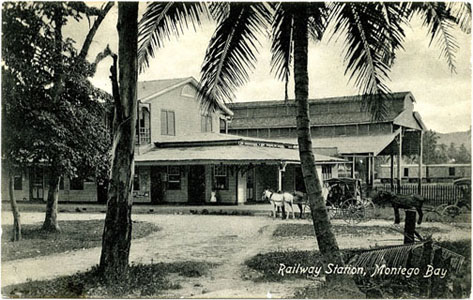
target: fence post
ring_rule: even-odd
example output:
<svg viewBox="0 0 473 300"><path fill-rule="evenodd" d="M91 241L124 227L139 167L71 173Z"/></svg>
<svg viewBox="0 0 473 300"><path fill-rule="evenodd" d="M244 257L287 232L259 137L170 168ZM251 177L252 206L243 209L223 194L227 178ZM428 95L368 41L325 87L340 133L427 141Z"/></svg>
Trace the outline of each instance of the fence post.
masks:
<svg viewBox="0 0 473 300"><path fill-rule="evenodd" d="M405 212L406 217L405 217L404 238L404 244L409 244L414 243L415 236L414 238L416 223L416 211L412 209L406 209Z"/></svg>
<svg viewBox="0 0 473 300"><path fill-rule="evenodd" d="M421 263L422 273L425 274L427 269L428 265L431 265L432 257L433 245L431 237L428 237L426 242L424 243L423 248ZM431 277L427 277L429 278L422 278L421 283L421 290L424 290L423 294L427 297L429 294L430 287L431 283Z"/></svg>

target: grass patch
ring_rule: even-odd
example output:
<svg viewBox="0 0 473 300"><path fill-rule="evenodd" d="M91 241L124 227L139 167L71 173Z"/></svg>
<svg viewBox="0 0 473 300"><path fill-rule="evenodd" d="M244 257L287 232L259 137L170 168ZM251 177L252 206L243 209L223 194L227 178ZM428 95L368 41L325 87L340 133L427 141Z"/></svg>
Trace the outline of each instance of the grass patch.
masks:
<svg viewBox="0 0 473 300"><path fill-rule="evenodd" d="M2 239L2 261L6 261L27 258L42 256L76 250L97 247L101 245L104 224L104 220L88 220L84 221L63 221L59 223L61 231L56 233L46 232L41 229L42 224L22 225L22 240L18 242L11 242L11 237L12 225L2 225L3 232ZM159 227L149 222L133 222L132 238L136 239L141 238L159 230Z"/></svg>
<svg viewBox="0 0 473 300"><path fill-rule="evenodd" d="M344 234L349 235L365 236L367 235L378 234L382 235L386 234L395 233L390 227L382 226L372 226L356 225L358 226L343 225L335 224L337 225L332 225L332 229L335 235L340 235ZM312 224L279 224L273 234L273 236L278 237L291 237L314 236L314 228ZM435 228L431 227L418 227L417 230L422 236L427 235L432 235L433 233L446 232L446 229Z"/></svg>
<svg viewBox="0 0 473 300"><path fill-rule="evenodd" d="M199 277L207 274L215 265L203 262L184 261L186 262L161 263L146 265L133 265L129 267L127 274L115 282L106 281L101 275L96 266L89 271L44 281L34 281L6 287L2 291L3 296L27 298L110 298L124 298L155 297L159 296L160 291L164 290L181 288L178 282L171 282L166 278L169 273L177 273L184 277Z"/></svg>
<svg viewBox="0 0 473 300"><path fill-rule="evenodd" d="M281 262L287 266L296 266L299 264L304 267L321 266L319 251L280 251L262 254L258 254L244 262L248 267L259 272L259 277L253 277L253 280L260 281L279 282L285 280L305 279L308 278L308 274L286 274L284 277L278 274ZM424 297L421 286L422 274L408 278L401 276L376 277L362 276L355 276L355 281L361 290L366 294L368 298L415 298ZM461 240L459 241L440 241L434 242L438 245L465 257L465 260L459 271L452 270L448 270L449 274L443 282L447 287L447 291L442 296L442 298L465 298L470 295L471 287L471 240ZM300 299L309 298L320 298L321 288L313 284L299 291L293 296ZM355 254L360 252L360 249L343 249L342 253L344 261L348 261ZM330 291L326 294L330 297ZM372 273L368 271L368 276ZM412 257L416 257L415 253Z"/></svg>

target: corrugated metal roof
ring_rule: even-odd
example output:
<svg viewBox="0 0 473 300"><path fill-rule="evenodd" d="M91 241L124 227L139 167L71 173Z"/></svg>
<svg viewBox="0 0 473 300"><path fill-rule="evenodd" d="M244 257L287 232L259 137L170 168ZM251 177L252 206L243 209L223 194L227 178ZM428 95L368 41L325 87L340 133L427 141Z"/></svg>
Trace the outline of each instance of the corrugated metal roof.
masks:
<svg viewBox="0 0 473 300"><path fill-rule="evenodd" d="M198 164L218 164L222 163L233 164L247 164L251 163L256 164L278 164L282 162L298 164L300 162L299 157L299 153L297 149L278 148L244 145L233 145L229 146L203 146L187 147L165 148L156 148L144 154L135 156L135 163L138 165L168 165L177 164L181 165ZM326 163L340 163L346 161L342 159L316 154L315 157L317 163L321 164Z"/></svg>
<svg viewBox="0 0 473 300"><path fill-rule="evenodd" d="M234 111L234 117L229 125L229 129L279 128L296 127L295 108L296 104L293 99L286 102L282 100L280 101L265 101L247 102L233 103L228 106ZM379 121L374 121L371 114L365 111L362 104L363 96L348 96L344 97L340 97L316 99L309 99L311 122L312 126L344 125L370 123L376 123ZM390 94L390 99L386 101L387 114L382 122L392 122L404 109L404 105L402 101L407 98L414 102L414 99L410 92L399 92Z"/></svg>
<svg viewBox="0 0 473 300"><path fill-rule="evenodd" d="M379 135L359 136L345 136L326 138L313 138L313 147L337 147L338 151L341 155L352 154L361 154L372 153L375 155L377 155L383 151L395 138L399 133L395 131L395 133ZM285 142L291 142L296 141L293 139L284 139Z"/></svg>
<svg viewBox="0 0 473 300"><path fill-rule="evenodd" d="M410 128L420 130L426 130L425 126L421 119L419 114L417 112L413 112L409 110L405 110L402 112L393 120L394 124L399 125Z"/></svg>
<svg viewBox="0 0 473 300"><path fill-rule="evenodd" d="M295 105L295 99L289 99L288 101L282 100L276 100L254 101L235 102L229 104L229 108L250 107L257 107L276 106ZM363 95L349 95L351 96L334 97L318 98L308 99L309 103L322 103L347 102L362 101L365 96ZM404 99L409 95L414 102L414 99L411 92L403 91L405 92L394 92L389 95L394 99Z"/></svg>

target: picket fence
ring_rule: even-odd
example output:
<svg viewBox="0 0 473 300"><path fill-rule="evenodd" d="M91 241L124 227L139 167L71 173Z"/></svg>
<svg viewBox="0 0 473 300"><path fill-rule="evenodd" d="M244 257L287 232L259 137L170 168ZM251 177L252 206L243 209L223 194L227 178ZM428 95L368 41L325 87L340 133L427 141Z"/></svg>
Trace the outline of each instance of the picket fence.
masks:
<svg viewBox="0 0 473 300"><path fill-rule="evenodd" d="M443 204L454 204L456 199L460 199L463 195L460 187L450 184L435 183L433 184L423 184L421 190L421 196L425 198L426 200L425 204L429 205L436 206ZM402 183L400 190L401 194L418 194L418 185L415 183ZM390 184L383 184L375 186L379 190L391 191L391 188ZM397 191L397 183L394 186L394 191Z"/></svg>

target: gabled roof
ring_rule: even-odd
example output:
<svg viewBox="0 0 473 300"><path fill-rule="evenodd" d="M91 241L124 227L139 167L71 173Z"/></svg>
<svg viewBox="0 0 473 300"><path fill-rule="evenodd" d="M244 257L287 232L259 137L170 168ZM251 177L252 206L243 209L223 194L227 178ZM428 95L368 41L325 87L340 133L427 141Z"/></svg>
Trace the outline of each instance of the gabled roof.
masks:
<svg viewBox="0 0 473 300"><path fill-rule="evenodd" d="M185 77L187 78L163 79L159 80L143 81L138 82L138 87L137 85L138 93L138 99L144 102L150 98L164 93L170 90L178 87L188 83L191 81L192 77Z"/></svg>
<svg viewBox="0 0 473 300"><path fill-rule="evenodd" d="M186 78L164 79L148 81L142 81L138 82L137 87L138 100L142 102L146 102L152 99L182 86L189 84L193 85L197 89L199 89L199 84L195 78L191 77L184 77ZM233 113L224 103L219 102L218 104L221 110L232 117Z"/></svg>
<svg viewBox="0 0 473 300"><path fill-rule="evenodd" d="M243 102L229 104L229 106L234 112L234 117L232 121L229 125L229 129L273 128L281 128L296 127L296 104L294 100L265 101ZM362 104L364 96L358 96L335 97L309 100L311 123L312 126L324 126L377 123L381 121L373 121L371 114L363 109ZM387 110L387 114L381 122L392 122L405 110L404 101L409 100L413 102L415 101L410 92L398 92L390 94L389 98L386 102Z"/></svg>

